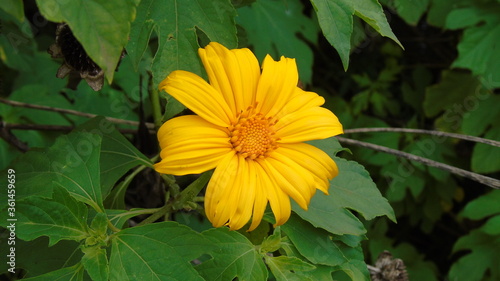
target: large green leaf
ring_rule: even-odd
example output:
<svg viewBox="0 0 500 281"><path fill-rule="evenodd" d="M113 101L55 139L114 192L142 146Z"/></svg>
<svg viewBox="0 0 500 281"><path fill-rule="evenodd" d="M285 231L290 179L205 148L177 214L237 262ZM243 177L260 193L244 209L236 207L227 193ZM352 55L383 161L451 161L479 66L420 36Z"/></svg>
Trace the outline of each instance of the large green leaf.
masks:
<svg viewBox="0 0 500 281"><path fill-rule="evenodd" d="M236 13L229 0L186 0L182 1L172 0L143 0L138 7L137 18L132 27L127 51L132 58L134 65L138 65L148 45L151 36L154 30L158 38L158 49L154 58L152 67L153 73L153 84L158 85L171 71L181 69L193 72L201 76L204 72L197 55L198 44L196 33L197 28L207 35L210 40L219 42L229 48L235 48L237 44L236 29L234 19Z"/></svg>
<svg viewBox="0 0 500 281"><path fill-rule="evenodd" d="M399 41L391 30L381 6L377 0L310 0L316 11L321 29L326 38L338 52L343 63L344 69L347 69L349 62L349 56L351 49L351 37L353 30L353 14L362 19L383 36L390 38L401 46Z"/></svg>
<svg viewBox="0 0 500 281"><path fill-rule="evenodd" d="M313 225L324 229L331 233L341 235L345 234L360 235L367 233L363 225L356 216L355 216L348 210L340 206L334 204L329 196L325 195L318 191L317 194L312 198L307 211L303 210L294 202L292 202L292 208L299 216L308 221Z"/></svg>
<svg viewBox="0 0 500 281"><path fill-rule="evenodd" d="M80 0L72 1L50 0L38 0L36 1L42 15L50 21L59 22L66 22L70 27L74 35L82 45L89 56L96 63L104 70L107 80L111 83L117 65L122 53L123 48L127 44L129 36L131 23L135 17L138 0L110 0L106 1L94 0Z"/></svg>
<svg viewBox="0 0 500 281"><path fill-rule="evenodd" d="M76 200L62 187L55 186L52 199L37 197L30 197L25 200L17 202L16 206L15 217L10 217L18 220L14 224L17 237L21 239L30 241L41 236L49 236L49 246L52 246L62 239L69 240L79 241L89 236L89 233L86 219L88 210L86 205ZM2 214L2 226L8 227L12 224ZM4 209L1 213L7 215L8 211Z"/></svg>
<svg viewBox="0 0 500 281"><path fill-rule="evenodd" d="M271 54L276 60L281 56L296 58L301 81L310 84L312 77L313 53L311 49L301 37L314 44L316 43L319 29L316 23L310 18L303 14L303 7L300 1L290 1L286 2L280 1L258 0L249 7L243 7L238 10L238 22L245 28L249 40L252 44L256 56L262 61L266 54Z"/></svg>
<svg viewBox="0 0 500 281"><path fill-rule="evenodd" d="M121 133L117 131L114 125L103 117L97 117L78 127L75 131L89 132L98 136L102 137L100 160L101 184L102 195L105 197L109 192L119 178L132 168L142 164L152 168L152 162L133 146Z"/></svg>
<svg viewBox="0 0 500 281"><path fill-rule="evenodd" d="M474 230L468 235L461 237L453 247L453 251L466 250L470 251L468 254L462 257L456 262L452 266L449 273L450 280L467 280L474 281L485 280L484 277L489 276L489 280L500 280L500 261L498 258L498 254L500 250L500 236L491 236L484 233L479 230Z"/></svg>
<svg viewBox="0 0 500 281"><path fill-rule="evenodd" d="M196 267L199 273L207 280L217 281L232 280L237 277L240 280L253 280L258 281L263 280L267 280L268 273L261 256L252 243L245 237L239 233L234 231L230 231L226 228L209 229L201 234L208 239L218 247L210 253L213 258Z"/></svg>
<svg viewBox="0 0 500 281"><path fill-rule="evenodd" d="M185 226L172 222L163 222L143 226L130 228L120 231L113 237L110 261L110 280L173 280L182 276L182 280L204 280L191 265L190 262L213 249L212 243L200 234Z"/></svg>
<svg viewBox="0 0 500 281"><path fill-rule="evenodd" d="M451 11L446 19L446 27L450 29L457 29L466 28L464 32L461 40L457 47L459 54L458 58L453 62L452 66L455 67L471 69L474 74L479 75L483 75L493 87L500 87L500 67L498 63L500 60L500 53L498 50L498 38L500 38L500 6L496 3L491 3L491 6L482 8L474 7L468 7Z"/></svg>
<svg viewBox="0 0 500 281"><path fill-rule="evenodd" d="M341 235L345 234L360 235L366 232L362 224L348 209L354 210L358 212L367 219L372 219L377 216L387 215L391 220L395 221L394 213L391 207L385 198L383 198L367 171L360 165L355 162L342 159L334 156L342 148L335 137L326 139L308 142L323 150L334 159L339 169L339 175L330 182L329 196L318 191L309 203L308 211L304 211L294 202L292 202L292 207L294 211L304 219L308 221L316 227L320 227L332 233Z"/></svg>
<svg viewBox="0 0 500 281"><path fill-rule="evenodd" d="M22 200L28 197L37 196L49 198L52 196L53 189L56 185L65 188L74 198L91 206L96 210L104 210L103 206L100 186L99 157L101 145L101 139L99 135L88 133L78 132L74 132L67 135L60 136L54 145L44 150L34 149L22 155L11 164L10 168L16 171L17 186L16 195L16 200ZM0 194L4 194L7 189L1 189Z"/></svg>
<svg viewBox="0 0 500 281"><path fill-rule="evenodd" d="M296 215L292 214L289 220L285 224L281 226L282 229L295 246L302 256L306 257L310 261L315 264L320 264L332 266L340 265L346 262L347 260L342 251L338 246L340 242L332 241L329 236L329 233L322 229L316 228Z"/></svg>

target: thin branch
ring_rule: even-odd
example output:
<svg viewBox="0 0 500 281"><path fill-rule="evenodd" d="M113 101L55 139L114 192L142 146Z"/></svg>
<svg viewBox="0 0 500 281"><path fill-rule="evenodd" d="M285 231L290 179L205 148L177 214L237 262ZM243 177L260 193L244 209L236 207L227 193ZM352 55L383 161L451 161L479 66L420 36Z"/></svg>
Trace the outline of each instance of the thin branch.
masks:
<svg viewBox="0 0 500 281"><path fill-rule="evenodd" d="M99 115L72 110L46 106L26 103L8 100L0 97L0 102L6 104L13 106L19 107L36 109L68 114L90 118L93 118ZM117 118L109 117L104 117L109 121L113 123L130 125L138 127L140 123L136 121L126 120ZM146 123L145 124L148 129L154 129L155 125L152 123Z"/></svg>
<svg viewBox="0 0 500 281"><path fill-rule="evenodd" d="M59 131L68 132L74 129L75 127L74 126L56 125L52 125L30 124L14 124L3 122L2 122L0 126L2 128L4 128L8 130L28 130L51 131ZM137 129L118 129L121 133L126 134L136 134L138 133ZM151 129L149 131L150 134L156 134L156 131L155 131Z"/></svg>
<svg viewBox="0 0 500 281"><path fill-rule="evenodd" d="M432 135L440 137L444 136L445 137L455 138L473 142L482 143L497 147L500 147L500 141L498 141L477 137L467 135L452 133L445 132L433 130L414 129L404 128L387 128L381 127L383 128L365 128L349 129L344 131L345 134L357 133L378 132L395 132L410 133L425 134Z"/></svg>
<svg viewBox="0 0 500 281"><path fill-rule="evenodd" d="M412 154L389 148L373 144L341 137L336 137L340 142L357 146L368 148L373 150L387 153L392 154L396 156L419 162L429 166L441 169L460 176L465 177L480 183L491 187L496 189L500 189L500 180L485 176L465 170L439 162Z"/></svg>

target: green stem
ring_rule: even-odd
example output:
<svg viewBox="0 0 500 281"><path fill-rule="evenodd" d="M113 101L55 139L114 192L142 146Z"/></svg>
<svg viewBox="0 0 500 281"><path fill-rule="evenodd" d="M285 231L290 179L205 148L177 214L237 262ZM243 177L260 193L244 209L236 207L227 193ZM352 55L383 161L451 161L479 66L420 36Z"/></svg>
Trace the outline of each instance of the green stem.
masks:
<svg viewBox="0 0 500 281"><path fill-rule="evenodd" d="M137 225L138 226L140 226L152 223L154 222L163 216L168 213L172 210L172 205L173 204L169 203L160 208L154 213L149 217L144 220Z"/></svg>
<svg viewBox="0 0 500 281"><path fill-rule="evenodd" d="M155 125L158 129L162 124L162 114L159 93L158 88L153 85L152 84L150 96L152 107L152 111Z"/></svg>
<svg viewBox="0 0 500 281"><path fill-rule="evenodd" d="M179 210L183 208L185 204L189 201L193 201L196 196L197 196L207 183L210 178L212 174L211 170L204 173L197 179L181 192L179 197L175 200L174 206L174 210Z"/></svg>

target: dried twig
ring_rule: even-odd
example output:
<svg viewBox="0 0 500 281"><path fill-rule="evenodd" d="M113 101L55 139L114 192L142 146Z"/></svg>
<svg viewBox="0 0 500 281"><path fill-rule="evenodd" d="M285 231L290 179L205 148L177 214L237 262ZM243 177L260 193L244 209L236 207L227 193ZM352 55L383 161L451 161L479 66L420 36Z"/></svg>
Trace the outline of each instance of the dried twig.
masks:
<svg viewBox="0 0 500 281"><path fill-rule="evenodd" d="M13 106L20 107L36 109L49 111L79 116L91 118L98 116L99 115L72 110L46 106L26 103L8 100L0 97L0 102L6 104ZM109 117L104 117L109 121L113 123L130 125L138 127L140 123L136 121L126 120L117 118ZM152 123L146 123L145 124L148 129L154 129L156 126Z"/></svg>
<svg viewBox="0 0 500 281"><path fill-rule="evenodd" d="M485 176L465 170L439 162L412 154L382 146L364 142L356 140L349 139L341 137L336 137L340 142L357 146L368 148L373 150L387 153L392 154L396 156L419 162L429 166L441 169L460 176L465 177L496 189L500 189L500 180Z"/></svg>
<svg viewBox="0 0 500 281"><path fill-rule="evenodd" d="M500 141L493 140L472 136L460 134L444 132L440 131L432 130L414 129L404 128L387 128L381 127L383 128L364 128L348 129L343 132L346 134L358 133L381 132L393 132L425 134L432 135L440 137L447 137L460 139L480 143L482 143L497 147L500 147Z"/></svg>
<svg viewBox="0 0 500 281"><path fill-rule="evenodd" d="M74 126L54 125L29 124L14 124L3 122L2 121L1 126L1 127L10 130L30 130L53 131L59 131L68 132L74 129L75 127ZM139 130L135 129L118 129L118 131L124 134L137 134ZM154 130L150 129L148 130L150 134L154 134L157 132Z"/></svg>

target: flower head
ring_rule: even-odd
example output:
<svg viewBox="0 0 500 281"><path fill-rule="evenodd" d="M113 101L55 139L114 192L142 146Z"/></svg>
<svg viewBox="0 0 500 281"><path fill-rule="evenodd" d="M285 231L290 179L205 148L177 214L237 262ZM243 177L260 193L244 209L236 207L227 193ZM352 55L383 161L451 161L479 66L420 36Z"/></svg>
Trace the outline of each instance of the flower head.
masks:
<svg viewBox="0 0 500 281"><path fill-rule="evenodd" d="M199 49L199 54L208 75L209 83L193 73L180 70L174 71L158 86L197 114L177 117L165 122L159 130L158 137L161 149L161 162L154 165L157 172L176 175L195 174L216 168L205 193L205 210L207 217L215 227L227 225L232 229L239 229L252 219L249 231L255 229L260 223L268 202L274 214L277 226L287 222L291 212L290 197L303 209L307 209L310 199L318 189L328 194L329 180L339 174L336 164L326 153L304 141L327 138L342 133L342 125L331 111L321 107L325 100L315 93L298 89L298 73L295 60L283 57L275 62L269 55L265 58L261 70L254 54L247 48L229 50L214 41L204 48Z"/></svg>

